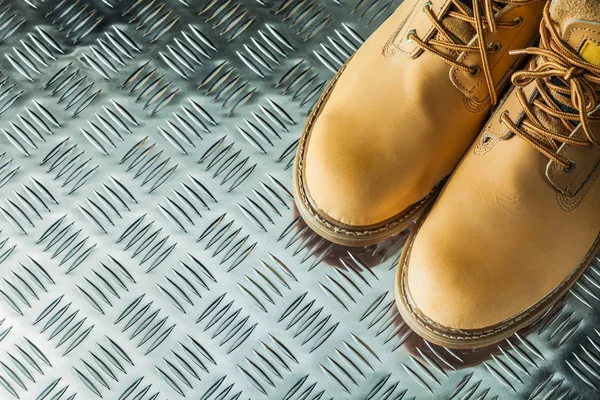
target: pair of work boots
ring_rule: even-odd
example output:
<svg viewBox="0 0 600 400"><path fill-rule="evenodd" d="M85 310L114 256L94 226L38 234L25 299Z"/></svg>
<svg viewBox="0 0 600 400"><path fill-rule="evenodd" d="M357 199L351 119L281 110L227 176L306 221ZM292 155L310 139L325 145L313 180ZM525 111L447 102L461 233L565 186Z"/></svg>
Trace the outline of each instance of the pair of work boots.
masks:
<svg viewBox="0 0 600 400"><path fill-rule="evenodd" d="M571 287L600 249L600 0L406 0L339 71L313 109L300 140L294 173L294 187L298 209L309 226L326 239L345 245L361 246L376 243L409 227L417 219L400 261L395 286L396 303L406 323L427 340L446 347L467 348L493 344L535 321Z"/></svg>

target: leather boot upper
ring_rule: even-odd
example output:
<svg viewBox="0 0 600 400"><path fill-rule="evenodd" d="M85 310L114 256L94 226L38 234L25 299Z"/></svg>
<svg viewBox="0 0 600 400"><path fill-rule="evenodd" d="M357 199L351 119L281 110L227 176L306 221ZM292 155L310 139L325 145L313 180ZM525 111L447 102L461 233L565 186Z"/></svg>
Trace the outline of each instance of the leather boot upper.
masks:
<svg viewBox="0 0 600 400"><path fill-rule="evenodd" d="M466 72L443 61L435 54L418 46L411 33L424 42L430 39L447 40L439 35L423 7L428 7L452 34L454 42L475 45L479 42L470 23L447 16L456 11L453 2L448 0L406 0L396 11L363 45L346 65L336 81L332 83L312 125L306 127L307 142L302 167L304 186L315 208L327 218L347 225L368 226L388 220L428 195L438 183L451 173L482 127L490 107L490 93L486 76L481 69L482 61L480 53L452 50L433 45L434 49L447 57L475 68L475 73ZM495 20L501 27L492 32L484 27L484 41L491 49L488 54L492 86L497 91L505 85L519 57L508 55L509 50L529 46L536 37L544 1L532 1L506 5L510 0L495 3ZM503 23L511 24L517 25L509 29L502 28Z"/></svg>
<svg viewBox="0 0 600 400"><path fill-rule="evenodd" d="M560 11L548 12L543 25L555 27L559 41L552 39L547 27L540 48L554 55L546 57L539 49L527 50L532 56L525 71L515 74L513 81L516 85L493 115L450 179L411 243L409 254L404 261L404 284L416 312L433 323L443 327L462 330L479 329L515 321L537 310L544 299L561 289L571 276L587 266L598 247L600 228L600 111L598 99L600 88L600 0L561 1ZM587 115L587 133L580 116L581 104ZM554 106L544 99L542 91L549 94ZM568 52L559 51L558 41L567 48ZM519 97L529 106L525 109ZM572 8L582 11L580 16Z"/></svg>

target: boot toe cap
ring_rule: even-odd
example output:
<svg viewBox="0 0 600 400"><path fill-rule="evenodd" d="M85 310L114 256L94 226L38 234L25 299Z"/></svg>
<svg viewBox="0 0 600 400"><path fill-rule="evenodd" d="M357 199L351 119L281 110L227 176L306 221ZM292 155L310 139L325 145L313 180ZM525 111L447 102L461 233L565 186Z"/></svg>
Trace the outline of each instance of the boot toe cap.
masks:
<svg viewBox="0 0 600 400"><path fill-rule="evenodd" d="M527 282L512 279L503 267L506 262L517 262L513 259L507 259L491 251L486 251L485 239L478 241L475 235L467 235L459 229L452 231L442 227L420 231L412 242L407 244L411 249L400 267L403 274L401 278L405 289L405 294L410 297L410 302L419 315L434 325L451 330L474 330L479 331L498 326L523 311L523 306ZM469 242L462 241L461 237L472 238Z"/></svg>
<svg viewBox="0 0 600 400"><path fill-rule="evenodd" d="M339 116L321 115L310 133L303 161L303 185L314 208L329 220L353 227L365 227L379 224L393 218L422 197L414 187L418 180L416 170L409 174L403 174L408 168L402 168L403 161L397 148L395 152L388 150L378 138L376 130L366 135L363 130L371 128L360 125L360 121L354 121L350 118Z"/></svg>

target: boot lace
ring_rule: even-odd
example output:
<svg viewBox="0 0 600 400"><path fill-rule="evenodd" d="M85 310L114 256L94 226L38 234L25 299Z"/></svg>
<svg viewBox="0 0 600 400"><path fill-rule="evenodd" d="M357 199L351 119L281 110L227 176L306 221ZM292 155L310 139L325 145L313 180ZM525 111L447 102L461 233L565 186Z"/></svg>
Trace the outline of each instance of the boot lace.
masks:
<svg viewBox="0 0 600 400"><path fill-rule="evenodd" d="M431 52L448 64L468 73L472 76L477 76L483 70L492 105L497 104L498 94L492 75L492 69L489 59L489 52L498 52L500 44L496 42L486 44L484 40L484 32L486 28L491 32L495 32L499 29L512 29L518 27L522 21L521 17L510 21L498 21L497 12L504 7L497 4L512 5L524 5L538 0L473 0L473 17L459 0L451 0L458 11L449 11L446 15L466 22L473 26L476 32L477 43L470 45L458 44L434 13L430 2L426 3L424 10L439 33L444 40L431 39L426 42L419 38L413 30L406 36L422 49ZM481 69L478 65L466 65L449 57L435 47L466 53L480 52L482 63Z"/></svg>
<svg viewBox="0 0 600 400"><path fill-rule="evenodd" d="M556 26L551 20L548 3L545 9L540 29L541 37L539 47L532 47L521 50L510 51L515 55L529 55L536 56L530 61L529 69L516 72L512 76L512 82L516 87L518 99L527 118L523 118L520 122L513 122L506 112L500 116L500 121L507 126L512 133L521 137L550 159L567 171L573 167L574 162L561 157L556 153L562 143L579 147L600 146L600 141L591 131L590 122L600 122L600 116L588 115L598 107L599 99L597 91L600 87L600 67L586 61L568 46L561 38ZM569 133L565 135L550 130L542 124L533 112L534 106L543 112L560 120ZM536 86L539 96L531 103L527 99L523 88L533 82ZM576 138L567 136L574 130L579 123L585 133L585 138ZM557 94L565 99L562 107L551 93Z"/></svg>

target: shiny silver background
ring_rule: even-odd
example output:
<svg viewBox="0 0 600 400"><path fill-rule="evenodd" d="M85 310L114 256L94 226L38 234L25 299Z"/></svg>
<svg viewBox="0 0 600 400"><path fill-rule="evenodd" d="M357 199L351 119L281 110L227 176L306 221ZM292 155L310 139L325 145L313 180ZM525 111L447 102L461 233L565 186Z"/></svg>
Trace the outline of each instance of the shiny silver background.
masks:
<svg viewBox="0 0 600 400"><path fill-rule="evenodd" d="M291 166L305 117L332 74L400 2L383 0L208 0L61 0L0 1L0 383L0 399L242 399L515 399L594 399L600 386L599 269L594 263L566 299L527 332L522 332L499 345L476 351L451 351L428 344L412 333L401 320L393 304L394 273L405 235L366 249L346 249L321 240L300 221L291 196Z"/></svg>

